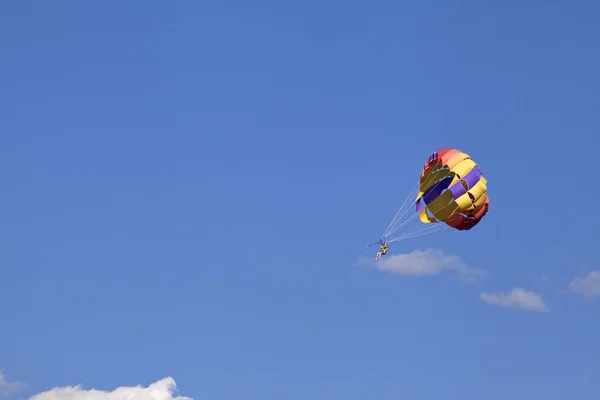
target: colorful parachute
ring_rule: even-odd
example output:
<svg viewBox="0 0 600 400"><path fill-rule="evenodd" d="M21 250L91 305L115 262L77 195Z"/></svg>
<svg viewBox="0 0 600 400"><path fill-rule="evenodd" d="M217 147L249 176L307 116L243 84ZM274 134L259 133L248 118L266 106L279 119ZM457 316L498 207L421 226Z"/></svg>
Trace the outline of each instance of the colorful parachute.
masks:
<svg viewBox="0 0 600 400"><path fill-rule="evenodd" d="M477 225L486 214L489 207L489 196L487 190L487 181L483 176L481 171L469 155L457 149L451 148L445 148L435 152L429 157L422 170L419 181L398 212L380 239L389 243L414 237L449 229L468 230Z"/></svg>

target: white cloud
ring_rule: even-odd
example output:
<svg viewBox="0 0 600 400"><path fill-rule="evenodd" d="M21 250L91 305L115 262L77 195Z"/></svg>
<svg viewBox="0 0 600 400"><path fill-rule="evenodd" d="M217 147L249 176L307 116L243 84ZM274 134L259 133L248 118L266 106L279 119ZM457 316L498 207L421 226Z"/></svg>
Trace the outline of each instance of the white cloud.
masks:
<svg viewBox="0 0 600 400"><path fill-rule="evenodd" d="M19 382L10 382L6 379L5 375L1 372L0 373L0 398L8 397L10 395L16 392L21 389L23 383Z"/></svg>
<svg viewBox="0 0 600 400"><path fill-rule="evenodd" d="M29 400L193 400L188 397L176 396L176 383L172 378L168 377L151 384L147 387L138 386L132 387L120 387L110 392L95 389L85 390L79 386L61 387L57 387L33 396Z"/></svg>
<svg viewBox="0 0 600 400"><path fill-rule="evenodd" d="M489 304L507 307L519 308L531 311L545 312L550 311L543 301L543 297L541 294L531 291L527 291L521 288L514 288L508 292L498 292L492 293L484 292L480 294L480 298L485 302Z"/></svg>
<svg viewBox="0 0 600 400"><path fill-rule="evenodd" d="M584 277L578 277L571 281L569 286L570 290L576 293L582 294L587 297L592 298L596 297L600 297L600 271L591 271Z"/></svg>
<svg viewBox="0 0 600 400"><path fill-rule="evenodd" d="M483 275L484 271L479 269L469 268L458 256L445 254L442 250L429 249L424 251L420 250L416 250L407 254L388 254L374 263L375 268L395 274L411 276L432 276L437 275L444 271L451 271L465 279L470 280Z"/></svg>

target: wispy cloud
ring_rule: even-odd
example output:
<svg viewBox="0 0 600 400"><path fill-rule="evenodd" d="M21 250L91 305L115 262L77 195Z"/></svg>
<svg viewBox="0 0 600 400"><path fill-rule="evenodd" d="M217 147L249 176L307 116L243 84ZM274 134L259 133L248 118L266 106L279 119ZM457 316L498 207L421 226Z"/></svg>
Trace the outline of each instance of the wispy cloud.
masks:
<svg viewBox="0 0 600 400"><path fill-rule="evenodd" d="M464 261L458 256L446 254L443 251L434 249L429 249L424 251L418 250L405 254L388 254L378 261L373 263L374 267L380 270L399 275L414 276L434 276L448 270L466 280L472 280L485 274L485 271L478 269L468 267Z"/></svg>
<svg viewBox="0 0 600 400"><path fill-rule="evenodd" d="M172 378L168 377L151 384L147 387L138 386L132 387L121 387L117 388L111 392L94 389L84 390L80 386L58 387L52 389L38 394L31 397L30 400L192 400L191 398L175 395L176 391L176 383Z"/></svg>
<svg viewBox="0 0 600 400"><path fill-rule="evenodd" d="M569 288L572 292L576 293L581 294L589 298L600 297L600 271L597 270L589 272L585 277L577 277L570 282Z"/></svg>
<svg viewBox="0 0 600 400"><path fill-rule="evenodd" d="M0 373L0 398L5 398L21 389L23 383L19 382L11 382L6 379L5 375L1 372Z"/></svg>
<svg viewBox="0 0 600 400"><path fill-rule="evenodd" d="M531 291L527 291L521 288L514 288L507 292L493 292L495 293L484 292L480 294L480 298L485 302L489 304L505 307L519 308L531 311L542 312L550 311L543 300L543 296L541 294Z"/></svg>

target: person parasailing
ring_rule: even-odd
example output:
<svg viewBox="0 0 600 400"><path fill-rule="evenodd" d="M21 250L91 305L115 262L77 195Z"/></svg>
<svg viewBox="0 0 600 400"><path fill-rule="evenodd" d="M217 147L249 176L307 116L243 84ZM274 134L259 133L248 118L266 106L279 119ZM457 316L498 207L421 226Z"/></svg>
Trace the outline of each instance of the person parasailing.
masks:
<svg viewBox="0 0 600 400"><path fill-rule="evenodd" d="M387 242L382 242L380 247L380 251L376 254L375 261L379 260L380 258L388 252L388 246Z"/></svg>

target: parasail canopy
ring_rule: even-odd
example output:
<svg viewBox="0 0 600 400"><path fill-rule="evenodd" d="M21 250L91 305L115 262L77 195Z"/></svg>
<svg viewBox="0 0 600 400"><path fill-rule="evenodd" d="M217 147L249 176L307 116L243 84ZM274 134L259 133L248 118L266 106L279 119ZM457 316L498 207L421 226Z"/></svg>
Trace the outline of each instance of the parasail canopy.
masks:
<svg viewBox="0 0 600 400"><path fill-rule="evenodd" d="M489 205L489 197L487 189L487 180L471 156L457 149L451 148L444 148L433 153L424 165L418 182L404 202L380 239L389 243L446 230L469 230L478 224L488 211Z"/></svg>

